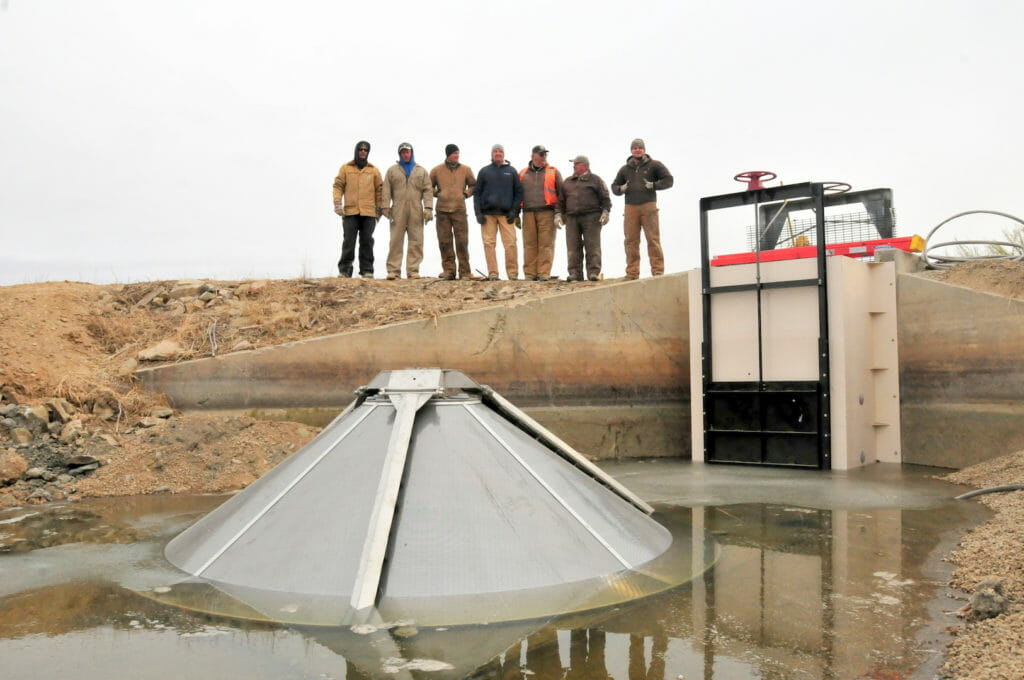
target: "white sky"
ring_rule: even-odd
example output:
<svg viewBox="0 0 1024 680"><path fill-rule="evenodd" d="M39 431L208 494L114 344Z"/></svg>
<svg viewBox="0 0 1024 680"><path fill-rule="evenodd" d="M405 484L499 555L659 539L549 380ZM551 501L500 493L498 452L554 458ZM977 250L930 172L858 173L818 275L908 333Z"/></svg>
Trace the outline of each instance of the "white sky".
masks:
<svg viewBox="0 0 1024 680"><path fill-rule="evenodd" d="M513 165L521 169L538 142L552 150L548 159L568 176L573 154L589 154L593 171L610 183L636 135L675 174L676 186L658 196L668 272L698 265L698 198L742 189L731 177L740 170L773 169L784 182L843 180L857 188L892 187L900 234L922 233L955 212L983 207L1024 216L1019 163L1024 155L1021 39L1024 5L1020 0L960 2L849 1L570 2L353 2L0 0L0 285L60 279L117 282L186 277L224 278L334 276L340 248L340 219L332 211L331 182L359 139L372 141L371 162L384 170L395 161L398 142L412 142L418 162L429 169L443 160L444 144L455 142L474 171L488 162L491 143L502 142ZM623 275L621 198L613 198L613 218L603 232L604 270L609 278ZM943 237L998 236L1010 223L964 220ZM432 223L426 229L424 276L441 271ZM383 276L388 224L383 219L377 228L376 275ZM471 225L472 266L485 269L478 230ZM556 247L555 274L566 272L562 232Z"/></svg>

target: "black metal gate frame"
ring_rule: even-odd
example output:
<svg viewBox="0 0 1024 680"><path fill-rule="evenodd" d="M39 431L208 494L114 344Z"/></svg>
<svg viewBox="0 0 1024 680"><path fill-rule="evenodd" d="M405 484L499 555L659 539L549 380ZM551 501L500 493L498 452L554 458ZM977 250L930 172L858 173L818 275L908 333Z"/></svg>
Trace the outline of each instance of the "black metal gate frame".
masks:
<svg viewBox="0 0 1024 680"><path fill-rule="evenodd" d="M739 461L714 460L708 454L709 437L715 437L711 429L709 395L713 391L711 331L712 327L711 296L715 294L751 290L755 290L757 299L758 361L759 370L758 379L753 386L759 394L778 393L779 384L764 382L761 307L761 296L764 289L811 286L817 287L819 329L818 352L818 379L815 384L818 401L817 425L818 453L817 466L797 465L781 465L785 467L816 467L820 469L831 469L829 351L825 221L824 208L826 204L824 185L820 183L802 183L700 198L701 293L702 297L703 331L701 348L702 400L705 462L743 464ZM708 213L714 210L752 205L758 206L797 199L808 199L802 207L810 207L816 215L817 278L734 285L712 287L710 283L710 259L708 237ZM761 465L773 465L765 462L765 446L762 431L761 448Z"/></svg>

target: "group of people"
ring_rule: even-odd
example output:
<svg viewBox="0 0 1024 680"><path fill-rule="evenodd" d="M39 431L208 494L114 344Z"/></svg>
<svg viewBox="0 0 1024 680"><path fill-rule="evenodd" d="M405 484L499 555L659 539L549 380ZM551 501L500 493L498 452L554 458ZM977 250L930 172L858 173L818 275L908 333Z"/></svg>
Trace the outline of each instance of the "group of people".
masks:
<svg viewBox="0 0 1024 680"><path fill-rule="evenodd" d="M386 266L388 280L401 278L404 251L406 277L420 278L424 225L435 220L444 280L475 279L469 261L469 228L467 202L471 197L476 221L480 226L489 280L498 280L497 242L500 237L504 253L504 270L509 280L520 278L517 227L523 231L523 277L543 282L551 278L557 229L565 229L569 280L599 280L601 276L601 230L609 221L611 202L607 183L591 171L588 156L579 155L572 159L573 174L567 178L547 162L548 150L542 145L533 146L530 163L518 173L505 158L504 146L496 143L491 150L491 163L476 172L460 162L460 149L453 143L445 147L445 160L429 171L416 163L412 145L404 142L398 146L398 161L383 174L369 162L370 143L358 141L353 160L341 166L333 187L334 210L343 219L343 242L338 268L341 277L352 277L357 259L359 276L374 278L373 231L380 216L390 220L390 242ZM611 183L611 194L625 197L624 226L627 280L639 278L641 233L646 241L651 274L657 276L665 272L655 192L671 188L674 179L664 164L649 157L643 139L632 140L629 157Z"/></svg>

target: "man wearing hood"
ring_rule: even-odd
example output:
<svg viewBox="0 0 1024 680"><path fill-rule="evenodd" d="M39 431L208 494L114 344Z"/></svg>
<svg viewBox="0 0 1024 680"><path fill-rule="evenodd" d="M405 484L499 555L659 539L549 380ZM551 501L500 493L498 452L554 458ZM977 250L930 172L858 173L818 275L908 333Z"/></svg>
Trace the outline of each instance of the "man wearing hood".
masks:
<svg viewBox="0 0 1024 680"><path fill-rule="evenodd" d="M406 254L406 272L409 279L420 278L419 269L423 255L423 227L433 219L432 190L428 172L415 162L413 146L404 141L398 146L399 161L386 172L383 183L383 196L384 214L390 221L390 243L387 261L387 280L395 280L401 277L403 250L408 235Z"/></svg>
<svg viewBox="0 0 1024 680"><path fill-rule="evenodd" d="M625 208L624 223L626 263L626 279L637 279L640 271L640 239L641 229L646 239L652 276L658 276L664 273L664 261L660 238L659 220L655 191L669 189L673 184L673 177L665 166L647 155L644 141L638 138L631 141L631 155L619 171L611 185L611 192L617 196L625 194Z"/></svg>
<svg viewBox="0 0 1024 680"><path fill-rule="evenodd" d="M359 274L364 278L373 278L374 258L373 230L381 213L382 199L382 179L379 170L367 161L371 145L366 141L360 141L356 144L353 160L341 166L333 186L334 211L343 218L343 239L341 256L338 264L339 276L347 278L352 276L356 245L358 239Z"/></svg>
<svg viewBox="0 0 1024 680"><path fill-rule="evenodd" d="M469 262L468 241L468 225L466 199L472 195L476 181L473 171L467 166L459 163L460 151L456 144L448 144L445 149L445 161L433 168L429 173L434 195L437 199L436 208L437 215L436 230L442 262L441 279L448 280L474 278Z"/></svg>
<svg viewBox="0 0 1024 680"><path fill-rule="evenodd" d="M505 255L505 270L510 281L518 278L518 251L514 224L523 198L522 186L517 172L505 159L503 145L494 144L491 154L492 162L477 173L477 182L473 196L476 218L481 229L489 280L498 280L498 265L496 257L497 236L500 232Z"/></svg>

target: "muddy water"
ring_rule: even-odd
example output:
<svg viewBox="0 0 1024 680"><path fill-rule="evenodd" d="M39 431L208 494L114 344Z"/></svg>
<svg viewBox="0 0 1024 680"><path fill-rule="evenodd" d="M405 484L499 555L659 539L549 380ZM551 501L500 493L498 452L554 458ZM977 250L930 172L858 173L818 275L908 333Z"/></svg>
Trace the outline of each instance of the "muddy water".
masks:
<svg viewBox="0 0 1024 680"><path fill-rule="evenodd" d="M174 605L154 596L183 577L162 559L163 544L225 497L156 497L102 500L71 505L35 506L0 512L0 677L9 680L28 678L276 678L453 677L606 680L791 678L930 677L953 603L941 600L948 567L937 559L965 529L983 519L975 505L949 501L958 489L929 479L930 469L834 476L788 471L739 472L667 461L608 467L612 473L657 505L659 517L672 529L688 578L667 592L607 610L565 616L555 620L460 628L421 628L409 620L352 629L309 628L240 620Z"/></svg>

